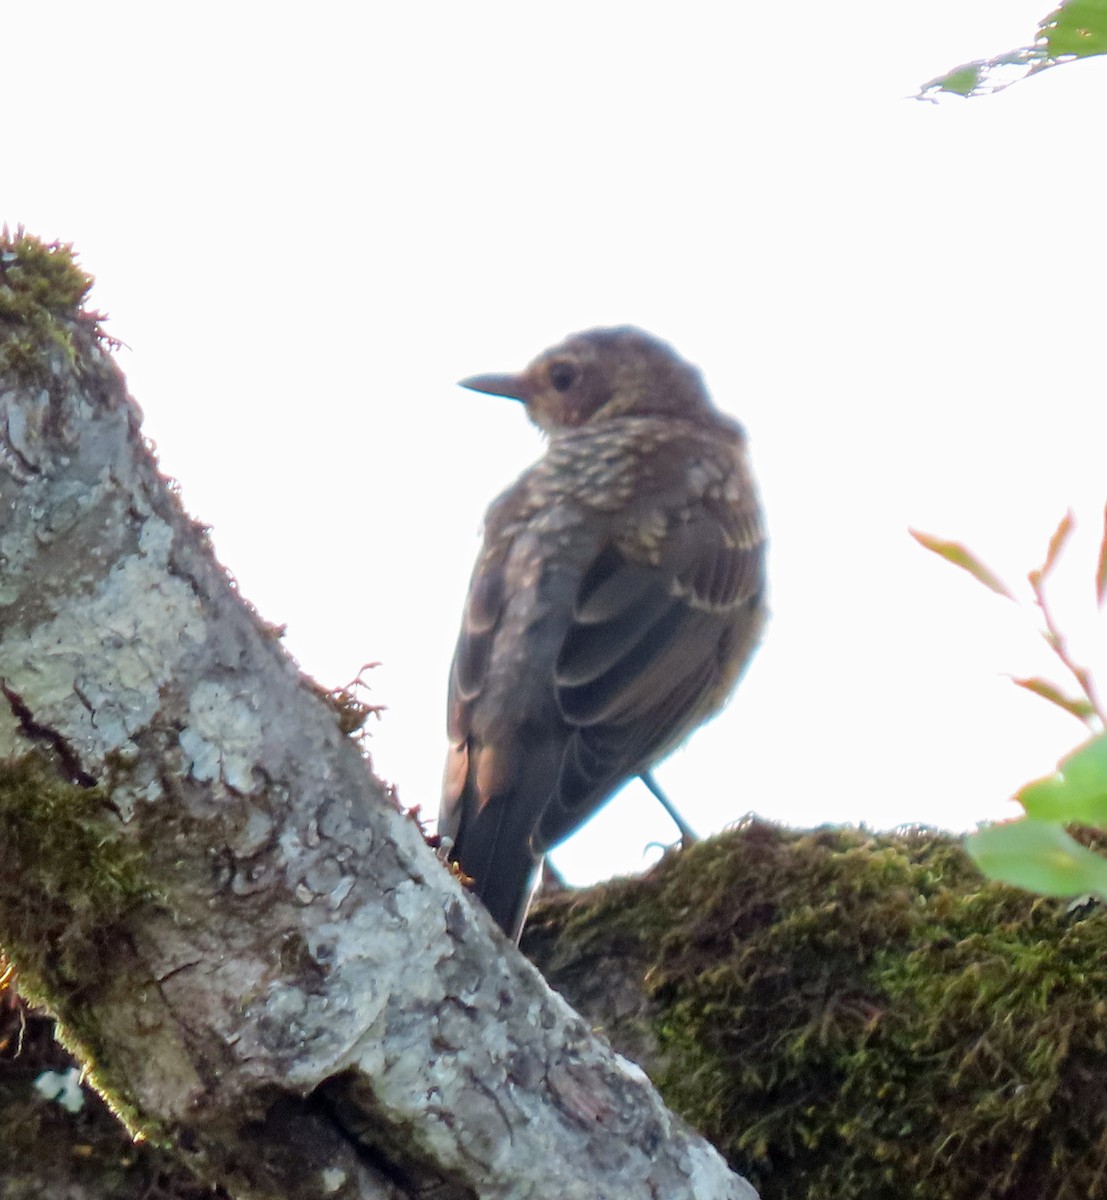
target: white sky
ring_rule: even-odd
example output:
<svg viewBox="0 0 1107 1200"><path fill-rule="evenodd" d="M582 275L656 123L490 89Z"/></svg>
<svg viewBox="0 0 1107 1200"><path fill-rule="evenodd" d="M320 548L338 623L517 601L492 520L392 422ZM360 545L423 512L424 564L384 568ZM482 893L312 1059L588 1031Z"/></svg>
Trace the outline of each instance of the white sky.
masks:
<svg viewBox="0 0 1107 1200"><path fill-rule="evenodd" d="M750 810L794 824L928 822L959 829L1009 811L1006 796L1081 739L1080 726L1002 677L1053 669L1021 616L909 540L908 524L964 540L1012 580L1035 564L1066 505L1082 520L1070 572L1088 594L1107 479L1107 411L1103 369L1107 188L1100 127L1107 81L1103 59L1057 69L990 98L929 104L908 100L920 83L962 62L1026 45L1050 0L863 0L855 4L562 3L262 4L37 3L6 24L0 97L7 135L0 165L0 219L76 243L111 332L129 345L118 355L169 473L264 617L288 625L287 646L328 686L378 658L371 699L389 707L371 742L376 764L408 803L435 809L442 757L445 678L483 509L541 450L518 405L456 389L462 375L516 368L568 332L599 324L636 323L667 339L703 369L719 403L746 423L770 523L773 625L732 706L658 771L694 827L710 832ZM633 785L555 857L574 881L638 868L649 841L673 839L661 810ZM1082 652L1107 674L1102 628L1081 611Z"/></svg>

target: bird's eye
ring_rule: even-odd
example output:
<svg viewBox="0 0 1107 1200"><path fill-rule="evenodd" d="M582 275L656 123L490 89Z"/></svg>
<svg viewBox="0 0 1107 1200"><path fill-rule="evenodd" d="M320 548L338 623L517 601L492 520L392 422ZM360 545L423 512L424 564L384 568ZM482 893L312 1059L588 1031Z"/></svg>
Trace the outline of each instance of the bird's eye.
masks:
<svg viewBox="0 0 1107 1200"><path fill-rule="evenodd" d="M566 362L554 362L549 369L549 377L554 388L559 392L564 392L570 389L577 379L577 369L573 364Z"/></svg>

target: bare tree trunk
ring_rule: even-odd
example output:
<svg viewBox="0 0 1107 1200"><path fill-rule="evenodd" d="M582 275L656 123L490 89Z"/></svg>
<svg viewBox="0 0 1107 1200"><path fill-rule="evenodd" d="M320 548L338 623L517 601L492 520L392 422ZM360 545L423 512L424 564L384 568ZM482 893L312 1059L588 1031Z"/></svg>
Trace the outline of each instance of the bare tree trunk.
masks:
<svg viewBox="0 0 1107 1200"><path fill-rule="evenodd" d="M302 675L213 558L205 532L185 515L141 438L138 413L92 317L78 311L88 284L64 250L17 235L0 240L0 584L0 855L0 940L26 994L49 1004L99 1087L132 1127L238 1197L664 1197L753 1197L713 1149L665 1109L641 1072L611 1052L465 896L371 773L331 702Z"/></svg>

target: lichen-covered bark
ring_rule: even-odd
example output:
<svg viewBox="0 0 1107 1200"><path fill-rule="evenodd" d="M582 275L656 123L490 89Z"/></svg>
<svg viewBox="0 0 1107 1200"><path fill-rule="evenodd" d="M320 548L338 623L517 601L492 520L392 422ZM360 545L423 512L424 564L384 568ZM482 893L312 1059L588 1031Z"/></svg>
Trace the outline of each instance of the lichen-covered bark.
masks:
<svg viewBox="0 0 1107 1200"><path fill-rule="evenodd" d="M240 1197L634 1197L751 1197L709 1146L666 1110L639 1071L616 1057L499 935L427 849L416 825L398 812L326 700L299 672L213 559L204 531L185 516L139 435L139 416L93 320L76 309L88 286L65 252L18 236L0 242L0 737L0 943L18 970L21 991L50 1005L97 1084L134 1128Z"/></svg>
<svg viewBox="0 0 1107 1200"><path fill-rule="evenodd" d="M916 830L882 834L840 828L803 833L747 821L741 827L666 859L648 875L545 901L532 913L522 947L587 1020L646 1068L675 1107L711 1133L736 1168L755 1179L764 1200L1103 1200L1107 1197L1104 1001L1107 992L1107 916L1100 905L1047 900L981 879L954 836ZM34 1146L50 1145L52 1181L80 1154L83 1199L139 1200L155 1181L159 1200L193 1200L197 1193L148 1146L138 1151L87 1112L72 1115L32 1093L32 1078L46 1065L62 1070L66 1061L48 1039L47 1022L30 1017L23 1056L11 1058L17 1026L3 1019L0 997L0 1200L37 1196ZM115 1189L91 1188L91 1179L115 1181Z"/></svg>

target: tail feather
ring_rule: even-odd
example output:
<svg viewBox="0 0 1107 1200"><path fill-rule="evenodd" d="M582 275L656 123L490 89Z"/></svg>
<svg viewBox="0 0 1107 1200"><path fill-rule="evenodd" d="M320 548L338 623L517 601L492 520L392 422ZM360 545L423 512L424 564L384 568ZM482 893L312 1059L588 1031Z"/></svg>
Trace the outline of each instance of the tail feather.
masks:
<svg viewBox="0 0 1107 1200"><path fill-rule="evenodd" d="M470 887L508 937L518 941L534 889L540 874L541 858L535 859L529 848L530 822L520 822L518 818L526 807L515 795L509 794L494 799L477 813L463 805L463 817L450 857L473 882Z"/></svg>
<svg viewBox="0 0 1107 1200"><path fill-rule="evenodd" d="M472 881L471 889L507 936L518 942L529 905L540 881L543 857L532 849L532 835L549 798L553 774L541 753L532 755L509 786L490 797L482 806L478 804L474 780L471 773L456 808L457 826L449 834L455 839L449 856Z"/></svg>

